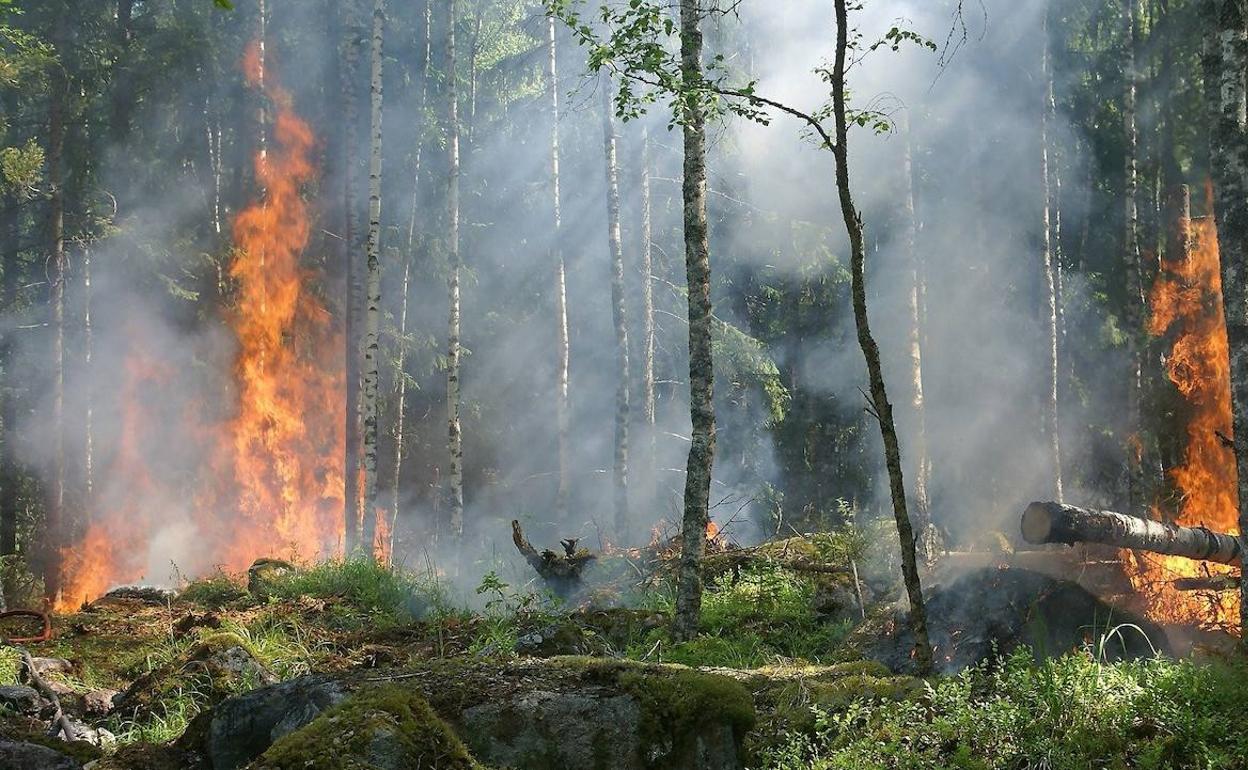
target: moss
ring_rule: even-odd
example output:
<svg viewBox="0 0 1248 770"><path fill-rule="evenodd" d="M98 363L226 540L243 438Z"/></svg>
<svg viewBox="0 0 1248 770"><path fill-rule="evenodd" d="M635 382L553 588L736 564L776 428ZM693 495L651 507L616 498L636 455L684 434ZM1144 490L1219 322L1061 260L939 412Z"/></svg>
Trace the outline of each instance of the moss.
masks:
<svg viewBox="0 0 1248 770"><path fill-rule="evenodd" d="M139 743L119 747L115 752L100 759L92 766L92 770L184 770L197 766L193 759L180 750L169 746Z"/></svg>
<svg viewBox="0 0 1248 770"><path fill-rule="evenodd" d="M49 748L71 757L84 764L101 757L102 752L99 748L85 741L66 742L48 735L42 723L30 718L15 716L0 716L0 737L11 741L34 744Z"/></svg>
<svg viewBox="0 0 1248 770"><path fill-rule="evenodd" d="M21 653L15 648L7 646L0 646L0 684L12 684L17 682L21 663Z"/></svg>
<svg viewBox="0 0 1248 770"><path fill-rule="evenodd" d="M262 755L253 766L257 770L291 770L307 768L322 770L363 770L382 767L436 767L442 770L473 770L481 768L472 758L461 741L437 715L426 701L407 688L396 684L359 691L342 703L327 711L303 728L280 739Z"/></svg>

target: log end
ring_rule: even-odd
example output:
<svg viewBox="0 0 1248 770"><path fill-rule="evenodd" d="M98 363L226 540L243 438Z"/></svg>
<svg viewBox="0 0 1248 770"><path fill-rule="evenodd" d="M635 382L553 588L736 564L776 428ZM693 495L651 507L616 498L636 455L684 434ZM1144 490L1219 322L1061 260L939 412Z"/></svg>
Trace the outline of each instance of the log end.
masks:
<svg viewBox="0 0 1248 770"><path fill-rule="evenodd" d="M1021 533L1026 542L1034 545L1047 544L1051 542L1054 520L1054 515L1049 504L1041 502L1032 502L1024 511L1021 522Z"/></svg>

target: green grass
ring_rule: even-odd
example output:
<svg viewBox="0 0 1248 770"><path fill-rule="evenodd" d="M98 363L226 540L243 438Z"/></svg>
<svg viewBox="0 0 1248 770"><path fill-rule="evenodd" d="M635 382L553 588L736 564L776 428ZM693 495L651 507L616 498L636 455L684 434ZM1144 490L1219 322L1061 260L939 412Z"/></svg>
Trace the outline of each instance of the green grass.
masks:
<svg viewBox="0 0 1248 770"><path fill-rule="evenodd" d="M701 636L691 641L675 645L667 643L666 631L654 631L628 647L627 654L635 659L656 652L663 661L693 665L753 668L782 659L800 659L812 662L830 660L851 629L851 623L830 621L819 616L812 607L816 586L812 579L773 566L759 566L741 571L739 577L727 573L708 585L703 598ZM656 594L650 598L654 608L669 613L673 610L669 594Z"/></svg>
<svg viewBox="0 0 1248 770"><path fill-rule="evenodd" d="M925 697L901 702L856 703L841 712L817 714L815 735L794 734L784 746L766 752L762 766L768 770L827 770L856 768L965 768L973 770L1028 768L1071 770L1098 768L1229 770L1248 767L1248 734L1243 717L1248 710L1248 662L1200 663L1159 659L1109 665L1099 664L1091 652L1071 655L1034 665L1030 651L1020 650L996 667L983 666L953 677L933 681Z"/></svg>
<svg viewBox="0 0 1248 770"><path fill-rule="evenodd" d="M388 625L412 621L438 609L446 602L436 581L395 568L361 559L325 561L303 569L273 578L265 584L270 597L293 600L303 596L341 600L334 608L341 625Z"/></svg>
<svg viewBox="0 0 1248 770"><path fill-rule="evenodd" d="M230 603L249 596L246 586L242 582L227 574L220 571L212 575L191 582L179 593L179 599L201 606L213 609L218 609Z"/></svg>

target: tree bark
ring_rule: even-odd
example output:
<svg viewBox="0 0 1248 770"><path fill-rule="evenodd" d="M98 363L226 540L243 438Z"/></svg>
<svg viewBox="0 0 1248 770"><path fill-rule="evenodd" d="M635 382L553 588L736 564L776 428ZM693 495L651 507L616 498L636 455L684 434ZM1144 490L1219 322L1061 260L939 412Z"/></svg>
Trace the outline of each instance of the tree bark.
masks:
<svg viewBox="0 0 1248 770"><path fill-rule="evenodd" d="M84 508L88 517L93 513L94 479L94 399L95 395L93 363L94 353L94 335L92 323L91 251L89 246L84 246L82 256L83 282L83 315L84 337L83 341L85 382L84 447L84 465L83 470L84 492Z"/></svg>
<svg viewBox="0 0 1248 770"><path fill-rule="evenodd" d="M552 14L548 19L548 77L552 124L551 129L551 198L553 221L551 258L554 270L554 286L557 366L556 375L556 425L558 449L558 483L555 503L556 515L560 521L566 520L570 490L570 420L569 387L570 343L567 310L566 272L562 238L562 214L560 180L560 105L557 54L556 18Z"/></svg>
<svg viewBox="0 0 1248 770"><path fill-rule="evenodd" d="M418 247L416 234L420 215L423 149L424 145L423 130L418 135L414 156L412 203L407 242L407 253L404 266L397 352L395 366L396 417L394 431L394 461L393 466L390 532L391 544L388 552L393 554L393 543L400 512L402 471L405 457L407 395L406 360L411 271ZM432 0L425 0L423 15L424 21L423 56L420 80L419 115L424 115L428 100L428 86L432 61Z"/></svg>
<svg viewBox="0 0 1248 770"><path fill-rule="evenodd" d="M1231 399L1237 474L1238 522L1241 533L1248 532L1248 347L1248 89L1244 83L1248 66L1248 29L1239 0L1206 0L1206 39L1211 42L1206 72L1216 77L1217 101L1208 105L1212 113L1211 149L1224 307L1230 355ZM1248 639L1248 580L1241 587L1241 624L1244 639ZM1247 551L1242 561L1243 574L1248 574L1248 555Z"/></svg>
<svg viewBox="0 0 1248 770"><path fill-rule="evenodd" d="M361 32L358 26L356 0L348 0L339 6L345 17L345 53L340 71L344 118L343 133L343 198L344 216L343 251L347 295L345 305L346 384L344 486L345 554L355 554L361 545L360 519L360 450L361 446L359 305L360 301L359 267L356 252L358 227L356 218L357 174L356 145L358 114L355 80L357 75Z"/></svg>
<svg viewBox="0 0 1248 770"><path fill-rule="evenodd" d="M697 100L689 99L683 102L684 177L682 186L686 272L687 276L690 391L692 430L684 494L681 555L677 579L676 607L671 634L676 641L692 639L698 634L703 589L701 563L705 550L705 533L709 517L709 503L716 438L716 429L713 399L712 310L710 291L711 276L707 208L705 116ZM681 67L684 83L695 83L701 80L703 39L700 27L702 9L700 0L680 0Z"/></svg>
<svg viewBox="0 0 1248 770"><path fill-rule="evenodd" d="M1086 509L1055 502L1032 502L1022 516L1021 528L1024 539L1030 544L1060 544L1092 543L1227 564L1240 564L1243 554L1243 541L1235 536L1211 531L1202 527L1184 527L1114 512Z"/></svg>
<svg viewBox="0 0 1248 770"><path fill-rule="evenodd" d="M907 262L907 277L908 349L910 368L910 394L913 413L915 449L912 469L916 524L918 531L920 556L929 562L933 560L939 547L938 538L931 515L929 487L930 460L928 450L923 382L922 349L921 268L917 242L917 220L914 191L911 133L908 113L904 114L903 177L904 242Z"/></svg>
<svg viewBox="0 0 1248 770"><path fill-rule="evenodd" d="M644 504L653 505L657 498L657 446L655 380L655 324L653 288L652 204L650 142L648 129L644 129L642 142L641 175L641 266L643 317L643 367L642 386L643 416L646 427L645 495Z"/></svg>
<svg viewBox="0 0 1248 770"><path fill-rule="evenodd" d="M385 0L374 0L372 23L372 37L370 79L369 227L366 246L365 321L364 327L361 417L363 458L362 532L361 545L365 554L375 559L378 551L376 539L379 510L377 506L378 447L379 344L381 287L380 275L382 124L383 93L382 88L382 53L385 19Z"/></svg>
<svg viewBox="0 0 1248 770"><path fill-rule="evenodd" d="M448 290L449 298L447 376L448 450L450 457L450 532L455 539L461 538L464 530L463 457L460 412L460 364L461 352L460 329L461 310L460 301L460 278L462 267L460 248L460 127L457 101L456 32L458 0L448 0L447 50L447 74L449 178L448 183L448 225L449 263Z"/></svg>
<svg viewBox="0 0 1248 770"><path fill-rule="evenodd" d="M614 431L614 462L613 471L615 531L621 545L629 543L628 468L630 407L629 368L629 345L624 283L624 263L621 230L620 197L618 181L617 144L613 116L613 106L610 77L604 75L602 88L603 102L603 122L607 200L608 245L612 263L611 282L612 314L616 340L616 389Z"/></svg>
<svg viewBox="0 0 1248 770"><path fill-rule="evenodd" d="M1137 81L1135 47L1137 6L1139 0L1124 0L1123 22L1124 26L1123 71L1124 82L1123 117L1125 164L1124 204L1125 208L1124 261L1127 280L1126 323L1126 337L1129 355L1129 371L1127 407L1128 501L1132 506L1144 503L1144 457L1146 452L1142 428L1143 375L1142 354L1143 315L1145 303L1139 239L1138 186L1138 136L1136 107Z"/></svg>
<svg viewBox="0 0 1248 770"><path fill-rule="evenodd" d="M1042 213L1042 266L1045 290L1043 307L1046 336L1046 377L1044 399L1044 433L1047 439L1048 460L1050 467L1050 492L1059 502L1063 497L1062 468L1059 423L1059 382L1060 378L1059 337L1058 269L1052 232L1054 203L1049 152L1054 95L1048 24L1048 16L1046 12L1042 42L1042 69L1044 85L1040 139L1043 198Z"/></svg>
<svg viewBox="0 0 1248 770"><path fill-rule="evenodd" d="M65 356L64 309L66 266L64 231L64 170L63 166L66 126L67 77L63 62L58 61L52 65L47 158L49 194L49 218L48 222L50 285L49 307L52 342L53 391L52 395L53 471L44 526L44 564L43 571L45 595L55 601L61 586L61 548L65 538L64 528L68 523L64 516L66 475L64 401L64 360ZM57 21L58 32L55 43L63 54L63 21Z"/></svg>
<svg viewBox="0 0 1248 770"><path fill-rule="evenodd" d="M901 452L891 405L888 399L878 347L871 332L867 311L865 280L865 251L862 219L854 204L849 180L848 125L846 98L846 61L849 45L847 0L835 0L837 42L831 82L836 134L833 149L841 211L850 241L852 296L858 340L866 361L870 384L871 401L882 435L892 503L901 549L903 575L910 606L910 624L916 641L915 662L921 672L930 671L932 664L932 652L927 631L926 612L917 563L914 532L907 507Z"/></svg>

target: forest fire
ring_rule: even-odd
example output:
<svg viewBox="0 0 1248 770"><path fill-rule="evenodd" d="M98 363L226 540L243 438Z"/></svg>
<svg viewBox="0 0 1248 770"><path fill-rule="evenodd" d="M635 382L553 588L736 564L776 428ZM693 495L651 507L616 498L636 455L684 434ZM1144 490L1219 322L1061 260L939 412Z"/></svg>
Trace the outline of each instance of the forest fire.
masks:
<svg viewBox="0 0 1248 770"><path fill-rule="evenodd" d="M1184 461L1170 472L1181 497L1174 523L1237 534L1235 459L1228 446L1231 434L1230 384L1228 346L1222 305L1219 253L1214 221L1209 217L1190 221L1191 249L1186 259L1168 260L1151 293L1150 333L1156 336L1172 334L1176 337L1165 363L1167 374L1189 405ZM1136 568L1131 576L1134 585L1146 598L1149 615L1159 621L1233 630L1238 626L1238 592L1183 592L1174 588L1175 579L1224 575L1237 571L1232 567L1184 558L1128 551L1123 554ZM1156 511L1157 518L1166 518L1163 512Z"/></svg>
<svg viewBox="0 0 1248 770"><path fill-rule="evenodd" d="M225 422L209 426L188 425L187 434L206 438L211 459L193 482L191 514L201 558L191 569L244 570L258 556L314 557L339 552L342 541L344 410L345 379L342 337L322 303L308 286L311 275L299 262L309 238L310 215L301 190L316 174L310 157L316 140L310 127L295 113L290 95L265 72L261 47L253 43L242 62L249 85L260 90L274 112L271 143L256 153L255 176L261 195L236 216L233 229L235 252L229 273L238 291L228 323L237 341L233 372L235 402ZM80 544L65 552L65 588L57 606L65 610L99 595L116 583L142 579L147 547L161 521L151 489L155 483L134 443L139 442L152 415L146 412L141 389L158 377L137 349L128 360L121 443L107 472L128 480L129 499L94 513Z"/></svg>

